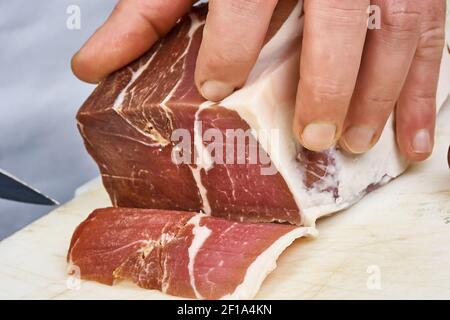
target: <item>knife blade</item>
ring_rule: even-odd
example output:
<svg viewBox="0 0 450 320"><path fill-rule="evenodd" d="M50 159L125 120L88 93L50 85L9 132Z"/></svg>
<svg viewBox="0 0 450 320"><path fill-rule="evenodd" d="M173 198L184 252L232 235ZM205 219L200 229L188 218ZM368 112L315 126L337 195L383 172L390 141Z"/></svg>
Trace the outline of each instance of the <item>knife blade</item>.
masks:
<svg viewBox="0 0 450 320"><path fill-rule="evenodd" d="M21 202L34 204L47 205L58 205L59 203L46 195L28 185L4 170L0 169L0 198Z"/></svg>

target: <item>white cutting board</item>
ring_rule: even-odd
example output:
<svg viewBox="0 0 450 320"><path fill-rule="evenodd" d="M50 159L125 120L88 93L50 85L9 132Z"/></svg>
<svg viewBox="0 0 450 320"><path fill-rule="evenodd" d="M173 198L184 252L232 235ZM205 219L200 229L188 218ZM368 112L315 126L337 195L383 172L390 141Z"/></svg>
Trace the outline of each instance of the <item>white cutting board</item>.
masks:
<svg viewBox="0 0 450 320"><path fill-rule="evenodd" d="M447 165L447 151L450 141L450 106L448 102L439 117L435 151L430 159L424 163L414 165L402 176L381 189L375 191L351 208L319 221L318 226L321 235L315 239L300 239L285 251L278 261L278 267L265 281L257 297L262 299L355 298L450 298L450 171ZM141 289L130 283L120 283L112 287L67 276L65 256L73 230L93 209L111 205L98 179L81 188L74 199L0 243L0 298L61 299L159 299L172 298L157 291Z"/></svg>

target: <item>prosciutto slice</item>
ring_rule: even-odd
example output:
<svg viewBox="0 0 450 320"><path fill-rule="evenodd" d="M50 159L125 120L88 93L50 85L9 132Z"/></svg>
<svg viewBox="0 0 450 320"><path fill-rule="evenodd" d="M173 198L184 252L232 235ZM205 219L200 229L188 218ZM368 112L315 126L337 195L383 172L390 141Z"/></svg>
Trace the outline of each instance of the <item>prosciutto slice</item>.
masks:
<svg viewBox="0 0 450 320"><path fill-rule="evenodd" d="M228 298L233 299L250 299L255 295L264 279L275 268L278 255L297 238L314 233L313 229L280 224L256 223L240 223L199 213L145 209L107 208L96 210L77 228L73 235L68 255L68 259L71 264L78 267L83 279L93 280L110 285L119 280L130 280L143 288L159 290L168 294L189 298L210 299Z"/></svg>

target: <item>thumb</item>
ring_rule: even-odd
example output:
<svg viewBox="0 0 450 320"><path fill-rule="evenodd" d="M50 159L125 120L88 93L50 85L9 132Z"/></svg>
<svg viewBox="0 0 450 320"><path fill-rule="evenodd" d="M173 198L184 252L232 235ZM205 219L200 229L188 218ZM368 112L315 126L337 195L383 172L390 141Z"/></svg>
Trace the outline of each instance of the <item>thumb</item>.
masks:
<svg viewBox="0 0 450 320"><path fill-rule="evenodd" d="M75 55L72 59L72 71L81 80L92 83L97 83L109 74L136 59L146 51L162 36L169 31L180 17L187 13L192 4L193 0L179 0L175 1L159 0L121 0L117 5L108 19L91 37Z"/></svg>

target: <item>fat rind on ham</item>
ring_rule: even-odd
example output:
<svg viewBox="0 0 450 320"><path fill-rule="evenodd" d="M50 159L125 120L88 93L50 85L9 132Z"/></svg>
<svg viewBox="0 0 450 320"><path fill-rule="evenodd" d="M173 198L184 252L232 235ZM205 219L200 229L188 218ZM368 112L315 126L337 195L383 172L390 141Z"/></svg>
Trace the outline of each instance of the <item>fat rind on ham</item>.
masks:
<svg viewBox="0 0 450 320"><path fill-rule="evenodd" d="M104 208L95 211L75 230L68 254L68 259L73 269L78 268L82 279L93 280L110 285L119 280L129 280L144 288L156 289L168 294L189 298L206 299L250 299L254 297L266 276L275 268L277 259L284 249L299 237L314 234L314 230L310 228L268 223L240 223L199 213L170 211L150 209Z"/></svg>
<svg viewBox="0 0 450 320"><path fill-rule="evenodd" d="M98 86L79 111L77 118L79 128L88 150L99 166L105 186L115 206L164 209L202 212L239 221L268 222L287 222L298 225L314 225L316 218L350 206L367 193L401 174L409 164L399 153L396 143L393 119L389 120L379 141L372 150L362 155L350 156L336 148L320 153L308 151L299 145L291 130L298 79L299 57L302 29L302 3L298 1L279 1L264 45L244 87L217 104L204 101L197 91L193 80L195 64L207 8L198 7L180 21L174 29L141 58L110 76ZM263 163L220 164L209 161L196 162L192 155L192 164L175 164L171 154L176 144L171 139L175 129L187 129L192 136L192 148L202 154L207 144L199 135L199 122L204 129L217 128L225 135L226 129L251 129L255 132L276 130L277 141L252 135L277 169L277 174L262 176ZM449 55L447 49L444 54L437 102L440 106L449 94Z"/></svg>

